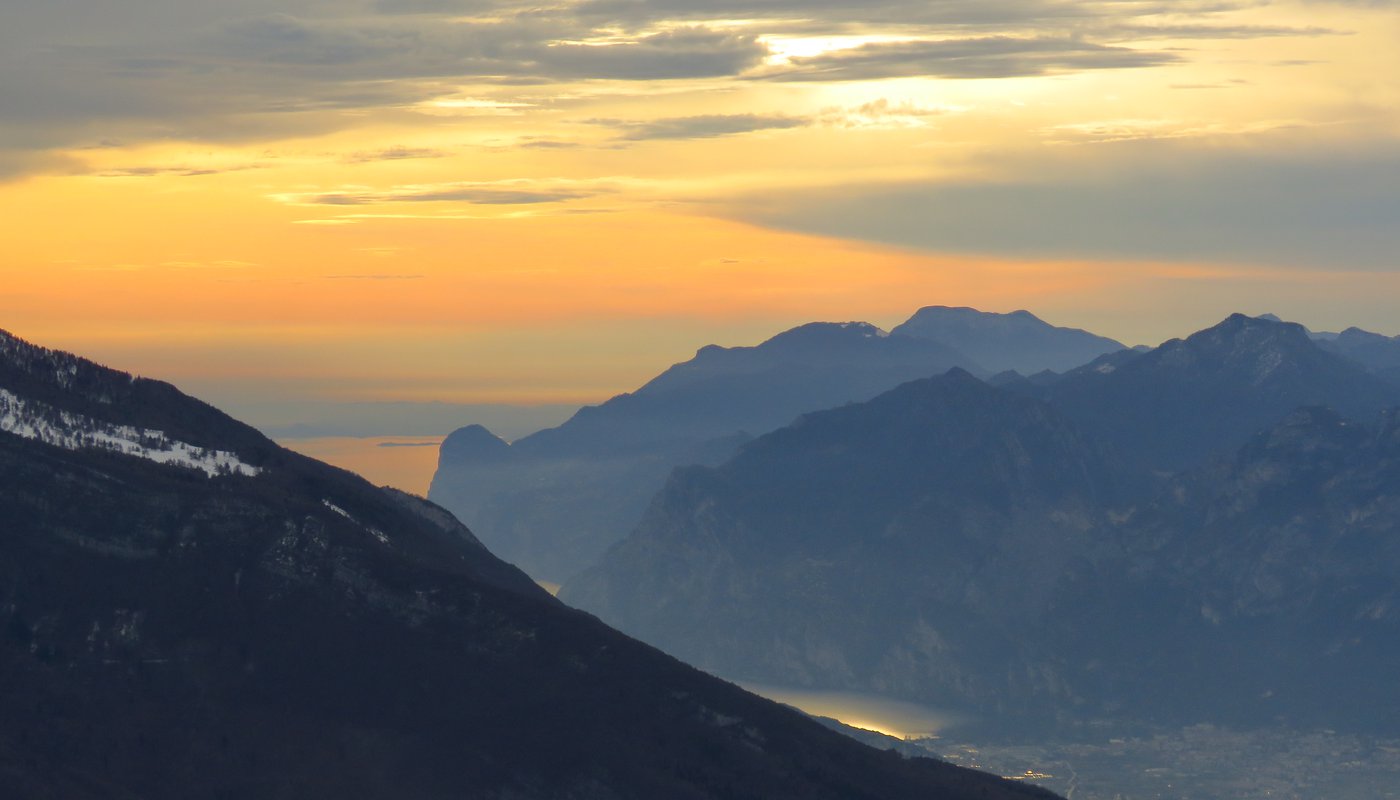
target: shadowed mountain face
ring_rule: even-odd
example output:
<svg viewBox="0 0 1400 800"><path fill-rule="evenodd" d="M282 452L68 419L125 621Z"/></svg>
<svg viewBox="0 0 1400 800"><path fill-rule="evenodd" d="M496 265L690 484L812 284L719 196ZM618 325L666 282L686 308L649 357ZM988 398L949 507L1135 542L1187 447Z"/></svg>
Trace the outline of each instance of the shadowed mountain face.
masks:
<svg viewBox="0 0 1400 800"><path fill-rule="evenodd" d="M721 468L678 470L653 504L635 534L610 552L602 564L566 585L562 597L687 660L725 675L782 684L872 691L989 714L1012 714L1032 703L1077 702L1055 669L1027 660L1058 579L1074 562L1098 550L1116 478L1109 459L1057 412L1037 400L994 389L961 370L908 384L866 403L804 416L797 424L757 439Z"/></svg>
<svg viewBox="0 0 1400 800"><path fill-rule="evenodd" d="M927 760L906 760L859 745L792 712L708 677L557 603L517 570L497 560L445 511L420 499L373 487L352 475L280 449L251 429L161 383L140 380L0 335L0 632L0 784L16 797L111 798L418 798L1047 797L1036 790Z"/></svg>
<svg viewBox="0 0 1400 800"><path fill-rule="evenodd" d="M1012 718L1025 727L1137 723L1258 725L1276 723L1396 733L1400 692L1388 678L1400 664L1396 608L1400 597L1400 441L1394 415L1378 414L1391 390L1361 368L1317 348L1298 326L1236 316L1207 331L1144 354L1113 353L1045 388L1021 381L996 389L959 372L903 386L866 403L812 415L756 440L719 468L678 470L633 533L597 566L564 586L561 597L683 657L736 679L877 694L970 712L994 728ZM1117 463L1181 464L1184 471L1149 482ZM1336 411L1309 407L1322 398L1365 419L1350 422Z"/></svg>
<svg viewBox="0 0 1400 800"><path fill-rule="evenodd" d="M1321 348L1346 357L1362 365L1374 373L1400 386L1400 336L1388 337L1353 327L1331 337L1317 341Z"/></svg>
<svg viewBox="0 0 1400 800"><path fill-rule="evenodd" d="M1179 476L1120 527L1126 556L1076 580L1061 601L1067 607L1113 609L1093 615L1068 615L1057 628L1065 648L1096 668L1084 674L1162 718L1210 720L1243 727L1282 721L1300 727L1398 734L1400 691L1393 678L1400 659L1400 424L1391 412L1376 425L1360 425L1324 408L1304 408L1254 438L1232 456Z"/></svg>
<svg viewBox="0 0 1400 800"><path fill-rule="evenodd" d="M1044 396L1083 428L1112 442L1127 462L1150 469L1175 471L1195 466L1211 455L1231 452L1259 430L1276 423L1301 405L1323 405L1364 420L1400 402L1400 387L1388 383L1350 361L1322 350L1299 325L1237 315L1183 340L1173 340L1143 354L1112 354L1073 371L1049 387Z"/></svg>
<svg viewBox="0 0 1400 800"><path fill-rule="evenodd" d="M1051 326L1025 310L1004 314L984 312L969 308L930 306L919 310L910 319L893 330L893 334L939 341L966 354L990 372L1015 371L1027 377L1045 370L1061 372L1083 365L1102 355L1124 349L1124 344L1077 329Z"/></svg>
<svg viewBox="0 0 1400 800"><path fill-rule="evenodd" d="M864 400L904 381L940 373L954 366L977 368L967 357L937 342L890 336L866 323L815 323L790 330L754 347L703 347L693 359L672 367L635 392L617 396L599 406L583 408L565 424L533 434L505 447L477 425L455 433L445 441L430 496L479 530L492 550L543 580L562 580L591 563L633 526L674 466L720 463L750 436L787 424L803 412Z"/></svg>

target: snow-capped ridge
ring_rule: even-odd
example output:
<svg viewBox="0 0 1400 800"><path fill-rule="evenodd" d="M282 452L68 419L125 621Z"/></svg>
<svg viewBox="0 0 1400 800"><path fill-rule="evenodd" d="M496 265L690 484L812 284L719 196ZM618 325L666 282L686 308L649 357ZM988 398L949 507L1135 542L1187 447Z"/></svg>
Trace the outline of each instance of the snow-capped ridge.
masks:
<svg viewBox="0 0 1400 800"><path fill-rule="evenodd" d="M0 389L0 431L69 450L96 449L112 451L162 464L198 469L210 477L229 474L256 476L261 470L240 460L235 453L194 446L171 438L161 431L104 422L84 415L61 410L44 403L23 398L5 389Z"/></svg>

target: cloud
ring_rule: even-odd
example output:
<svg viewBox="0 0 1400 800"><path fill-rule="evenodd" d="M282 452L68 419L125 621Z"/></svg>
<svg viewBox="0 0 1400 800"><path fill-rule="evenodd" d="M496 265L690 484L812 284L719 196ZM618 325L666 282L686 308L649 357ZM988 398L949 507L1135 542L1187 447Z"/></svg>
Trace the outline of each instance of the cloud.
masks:
<svg viewBox="0 0 1400 800"><path fill-rule="evenodd" d="M785 130L817 126L841 128L903 128L924 126L926 118L948 113L949 109L924 106L909 100L896 101L880 98L857 106L847 107L829 107L814 115L804 116L753 113L702 115L660 118L648 120L591 119L586 123L610 127L620 131L619 139L623 141L684 140L717 138L768 130Z"/></svg>
<svg viewBox="0 0 1400 800"><path fill-rule="evenodd" d="M821 124L841 128L911 128L926 126L928 118L942 115L960 110L952 107L930 107L908 100L892 101L887 98L880 98L857 106L845 108L836 107L825 109L816 119Z"/></svg>
<svg viewBox="0 0 1400 800"><path fill-rule="evenodd" d="M432 148L416 148L400 145L382 149L367 151L359 151L346 155L342 160L346 163L357 164L418 159L432 159L443 158L452 154L448 151Z"/></svg>
<svg viewBox="0 0 1400 800"><path fill-rule="evenodd" d="M693 25L634 35L597 30L562 11L539 11L518 5L486 21L443 16L467 8L458 3L398 4L393 14L356 1L335 6L307 0L279 4L258 0L230 4L201 0L131 0L117 13L106 5L90 9L71 0L19 4L0 31L0 103L0 154L0 177L17 176L43 164L23 153L82 147L110 139L133 143L162 140L249 142L320 133L361 124L364 110L411 110L442 114L444 90L472 84L527 85L593 80L654 81L735 75L760 63L769 51L754 35ZM508 98L499 98L498 108L520 108Z"/></svg>
<svg viewBox="0 0 1400 800"><path fill-rule="evenodd" d="M733 76L758 65L768 54L768 48L752 34L739 34L692 26L619 43L591 44L560 43L547 46L532 54L538 73L558 78L604 78L630 80L645 80Z"/></svg>
<svg viewBox="0 0 1400 800"><path fill-rule="evenodd" d="M788 82L841 81L907 77L994 78L1152 66L1193 58L1190 53L1143 49L1143 39L1326 35L1327 29L1228 24L1231 11L1262 4L1263 0L881 0L567 0L538 4L489 0L126 0L120 3L48 0L8 4L0 34L0 180L46 170L57 162L32 156L114 140L134 144L156 141L259 142L360 126L375 111L424 114L535 113L541 109L515 102L514 88L596 81L645 82L755 77ZM773 48L781 39L872 34L884 38L843 50L784 56ZM470 92L490 87L500 91L490 107L470 105ZM636 97L648 90L638 87L621 92ZM466 97L455 108L445 97Z"/></svg>
<svg viewBox="0 0 1400 800"><path fill-rule="evenodd" d="M856 25L878 23L909 25L973 26L1024 24L1106 15L1115 5L1122 14L1122 6L1109 0L1066 3L1053 0L962 0L871 2L859 0L710 0L704 4L683 0L585 0L576 8L580 16L608 22L638 24L650 21L677 19L703 20L726 19L778 21L807 32L828 32L845 31Z"/></svg>
<svg viewBox="0 0 1400 800"><path fill-rule="evenodd" d="M517 147L527 149L574 149L582 146L576 142L544 139L527 139L518 144Z"/></svg>
<svg viewBox="0 0 1400 800"><path fill-rule="evenodd" d="M272 198L291 205L314 205L353 206L404 203L452 202L481 205L523 205L553 203L592 197L605 191L604 187L574 182L558 182L552 185L535 181L504 181L500 182L457 182L434 184L397 186L386 189L358 187L318 192L276 194Z"/></svg>
<svg viewBox="0 0 1400 800"><path fill-rule="evenodd" d="M81 163L70 157L35 149L6 148L0 145L0 182L22 179L37 174L57 172L76 172L82 169Z"/></svg>
<svg viewBox="0 0 1400 800"><path fill-rule="evenodd" d="M1172 25L1156 23L1152 24L1128 24L1113 26L1105 29L1104 34L1135 40L1192 39L1248 39L1282 37L1314 37L1340 35L1349 35L1347 31L1315 26L1302 27L1267 25L1176 24Z"/></svg>
<svg viewBox="0 0 1400 800"><path fill-rule="evenodd" d="M722 20L749 20L758 22L767 33L848 34L868 33L873 26L900 28L907 31L919 28L972 31L1030 31L1061 30L1071 27L1088 30L1137 18L1209 16L1223 11L1266 4L1261 0L1239 0L1223 3L1216 0L1159 0L1155 2L1123 2L1119 0L954 0L886 0L878 3L867 0L708 0L702 4L690 0L585 0L575 7L575 14L596 24L639 26L669 20L704 22Z"/></svg>
<svg viewBox="0 0 1400 800"><path fill-rule="evenodd" d="M1057 72L1148 67L1179 61L1178 55L1090 43L1077 38L1029 38L996 36L980 38L869 44L808 57L791 57L789 65L775 68L758 76L769 80L790 81L851 81L901 77L1000 78L1042 75Z"/></svg>
<svg viewBox="0 0 1400 800"><path fill-rule="evenodd" d="M143 166L106 169L88 173L96 177L109 178L183 177L198 177L262 169L266 168L267 164L257 163L218 166L204 166L194 167L174 165L170 166Z"/></svg>
<svg viewBox="0 0 1400 800"><path fill-rule="evenodd" d="M764 130L787 129L810 125L812 121L808 118L781 115L741 114L723 115L702 115L641 120L594 119L587 122L614 128L621 132L620 139L628 141L701 139L728 136Z"/></svg>
<svg viewBox="0 0 1400 800"><path fill-rule="evenodd" d="M1023 257L1261 263L1343 269L1400 270L1400 149L1392 143L1340 152L1323 149L1276 149L1259 154L1188 147L1179 143L1137 142L1094 147L1097 160L1090 163L1082 153L1066 154L1051 163L1017 162L1012 177L986 181L932 182L846 187L838 191L753 197L737 213L747 221L788 229L932 250Z"/></svg>

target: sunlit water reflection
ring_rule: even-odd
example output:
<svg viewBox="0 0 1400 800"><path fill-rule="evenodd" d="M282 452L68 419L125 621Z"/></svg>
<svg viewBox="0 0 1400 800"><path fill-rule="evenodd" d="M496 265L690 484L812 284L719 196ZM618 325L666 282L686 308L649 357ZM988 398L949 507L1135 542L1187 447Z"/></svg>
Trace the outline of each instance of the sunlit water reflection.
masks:
<svg viewBox="0 0 1400 800"><path fill-rule="evenodd" d="M851 692L823 691L741 682L742 687L756 694L797 708L811 715L833 718L849 726L874 731L902 739L932 736L954 725L968 721L965 716L935 708L874 695Z"/></svg>

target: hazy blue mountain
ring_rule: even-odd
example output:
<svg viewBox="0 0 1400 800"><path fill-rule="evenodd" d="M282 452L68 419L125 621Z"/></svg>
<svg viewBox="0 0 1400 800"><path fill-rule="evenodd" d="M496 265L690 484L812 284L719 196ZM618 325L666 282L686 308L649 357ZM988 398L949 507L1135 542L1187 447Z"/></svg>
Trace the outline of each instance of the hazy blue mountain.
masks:
<svg viewBox="0 0 1400 800"><path fill-rule="evenodd" d="M1302 405L1326 405L1358 419L1369 418L1400 401L1400 388L1375 376L1356 363L1323 350L1300 325L1235 314L1215 326L1182 339L1171 340L1150 351L1113 353L1072 371L1048 387L1044 396L1083 428L1110 441L1128 462L1156 470L1175 471L1198 465L1211 455L1229 452Z"/></svg>
<svg viewBox="0 0 1400 800"><path fill-rule="evenodd" d="M1309 336L1323 349L1351 359L1372 372L1396 383L1400 383L1400 336L1389 337L1352 326L1340 332L1323 332L1306 329ZM1276 314L1262 314L1259 319L1277 322L1282 321Z"/></svg>
<svg viewBox="0 0 1400 800"><path fill-rule="evenodd" d="M867 399L906 380L938 374L953 366L979 369L969 358L935 341L889 335L866 323L815 323L788 330L754 347L704 347L690 360L673 366L636 391L581 410L562 425L527 436L502 449L500 441L477 426L454 434L445 441L429 495L476 529L493 551L542 579L560 581L593 562L634 525L671 470L678 465L721 463L746 439L793 421L800 413Z"/></svg>
<svg viewBox="0 0 1400 800"><path fill-rule="evenodd" d="M1396 384L1400 384L1400 336L1388 337L1351 326L1330 339L1319 340L1319 346L1326 350L1346 357L1361 364L1374 373Z"/></svg>
<svg viewBox="0 0 1400 800"><path fill-rule="evenodd" d="M516 569L498 561L443 509L279 448L260 434L164 384L131 377L0 334L0 638L0 782L7 797L116 798L252 798L285 797L434 798L984 798L1049 797L1038 790L936 762L878 752L673 660L552 599Z"/></svg>
<svg viewBox="0 0 1400 800"><path fill-rule="evenodd" d="M1123 350L1123 343L1078 329L1052 326L1025 310L1004 314L980 311L964 307L929 306L919 310L909 320L893 329L892 334L928 339L944 343L966 354L992 373L1013 370L1027 376L1044 371L1063 372L1084 364L1103 354Z"/></svg>
<svg viewBox="0 0 1400 800"><path fill-rule="evenodd" d="M908 383L865 403L806 415L793 425L758 438L722 467L678 469L630 537L610 551L601 564L566 584L561 597L690 662L729 677L785 685L875 692L985 715L1042 714L1083 700L1042 655L1038 632L1062 577L1074 564L1103 548L1106 511L1117 492L1114 462L1054 409L1036 399L990 387L960 369L942 376Z"/></svg>
<svg viewBox="0 0 1400 800"><path fill-rule="evenodd" d="M1400 733L1400 691L1390 679L1400 660L1400 417L1378 412L1389 387L1350 362L1318 349L1299 326L1234 316L1214 328L1149 352L1109 354L1045 388L1007 375L996 388L961 372L907 384L867 402L813 414L753 441L721 467L677 469L635 530L597 566L565 584L561 597L666 650L733 679L880 694L968 712L990 726L1101 726L1211 722L1247 727L1275 723ZM1119 460L1160 461L1167 453L1190 467L1156 482L1140 482ZM1320 397L1365 416L1352 422L1334 410L1310 407ZM1138 433L1125 424L1134 418L1153 430ZM1173 436L1191 445L1172 450Z"/></svg>
<svg viewBox="0 0 1400 800"><path fill-rule="evenodd" d="M1392 679L1400 662L1400 417L1390 412L1375 426L1348 421L1329 409L1305 408L1252 439L1234 455L1177 477L1153 500L1141 504L1119 531L1126 555L1085 573L1057 601L1061 608L1085 611L1060 615L1055 637L1086 666L1082 679L1097 681L1128 706L1159 718L1208 720L1244 728L1281 722L1299 729L1330 728L1395 735L1400 729L1400 689Z"/></svg>

